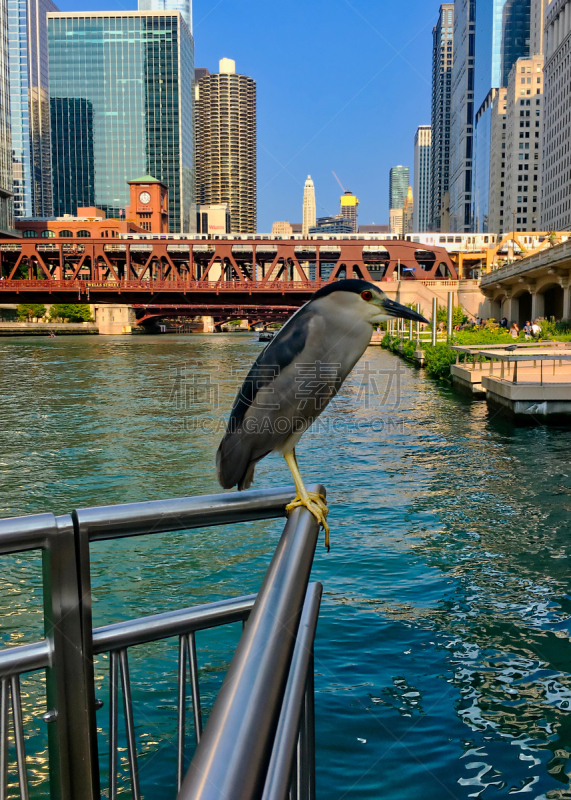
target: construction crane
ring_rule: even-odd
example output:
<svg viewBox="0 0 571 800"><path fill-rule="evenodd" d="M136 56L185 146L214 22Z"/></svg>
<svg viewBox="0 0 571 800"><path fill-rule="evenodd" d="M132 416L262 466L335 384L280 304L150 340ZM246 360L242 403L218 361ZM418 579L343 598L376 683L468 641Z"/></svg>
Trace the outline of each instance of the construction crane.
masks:
<svg viewBox="0 0 571 800"><path fill-rule="evenodd" d="M340 186L344 194L346 191L341 182L335 172L332 169L332 174L333 174L336 180Z"/></svg>

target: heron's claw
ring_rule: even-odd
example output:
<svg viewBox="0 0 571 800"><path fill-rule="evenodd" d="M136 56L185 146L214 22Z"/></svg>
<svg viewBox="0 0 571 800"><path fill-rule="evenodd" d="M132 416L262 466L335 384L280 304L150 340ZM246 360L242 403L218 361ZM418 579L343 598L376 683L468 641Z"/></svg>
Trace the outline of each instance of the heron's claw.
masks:
<svg viewBox="0 0 571 800"><path fill-rule="evenodd" d="M325 545L328 552L330 551L329 526L326 520L329 510L324 496L316 492L308 492L306 500L298 495L291 503L287 505L285 510L288 515L296 508L301 507L306 507L316 519L325 532Z"/></svg>

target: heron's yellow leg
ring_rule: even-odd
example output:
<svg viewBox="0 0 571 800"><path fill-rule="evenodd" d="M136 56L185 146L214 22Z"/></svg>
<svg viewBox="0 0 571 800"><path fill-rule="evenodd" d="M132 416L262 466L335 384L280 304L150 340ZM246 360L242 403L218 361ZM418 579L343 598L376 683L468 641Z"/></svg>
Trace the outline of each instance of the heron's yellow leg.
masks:
<svg viewBox="0 0 571 800"><path fill-rule="evenodd" d="M317 492L309 492L305 486L298 467L295 451L289 453L284 453L284 457L293 477L296 489L296 497L291 503L286 506L286 513L290 513L296 508L302 506L306 507L313 515L324 530L325 534L325 545L328 551L330 550L329 535L329 527L326 520L329 510L327 506L325 497Z"/></svg>

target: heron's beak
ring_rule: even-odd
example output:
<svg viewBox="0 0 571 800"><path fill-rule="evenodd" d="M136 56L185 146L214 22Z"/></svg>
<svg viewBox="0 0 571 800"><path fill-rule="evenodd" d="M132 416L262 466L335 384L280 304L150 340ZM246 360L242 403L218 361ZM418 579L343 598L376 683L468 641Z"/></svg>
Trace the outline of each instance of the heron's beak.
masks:
<svg viewBox="0 0 571 800"><path fill-rule="evenodd" d="M429 321L415 311L407 307L385 297L382 302L382 307L386 314L393 317L399 317L408 320L417 321L422 323L429 324Z"/></svg>

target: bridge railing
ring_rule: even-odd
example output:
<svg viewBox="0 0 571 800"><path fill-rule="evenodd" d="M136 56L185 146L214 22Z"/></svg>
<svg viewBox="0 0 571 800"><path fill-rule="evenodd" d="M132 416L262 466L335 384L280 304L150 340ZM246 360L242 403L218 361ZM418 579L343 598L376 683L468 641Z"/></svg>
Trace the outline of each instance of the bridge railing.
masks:
<svg viewBox="0 0 571 800"><path fill-rule="evenodd" d="M176 785L180 789L185 770L187 694L187 676L189 681L196 752L179 797L285 799L291 790L299 800L314 798L313 643L322 590L320 584L308 584L319 529L314 517L304 509L296 509L288 519L259 594L235 598L117 623L93 630L91 610L90 542L282 517L295 491L283 489L226 494L84 509L59 517L49 514L0 520L0 555L40 549L42 553L45 638L35 643L0 649L0 800L12 796L16 786L9 778L16 776L21 800L29 798L24 722L20 685L22 674L46 670L46 690L50 793L52 800L98 800L101 795L96 712L102 705L94 675L94 655L109 653L109 759L108 798L117 798L119 707L119 687L122 695L131 791L134 800L141 797L137 750L137 726L133 709L128 653L130 646L178 637L177 696L177 754ZM196 632L241 621L245 627L230 667L203 733ZM217 769L205 770L205 759ZM225 795L217 788L223 780Z"/></svg>

